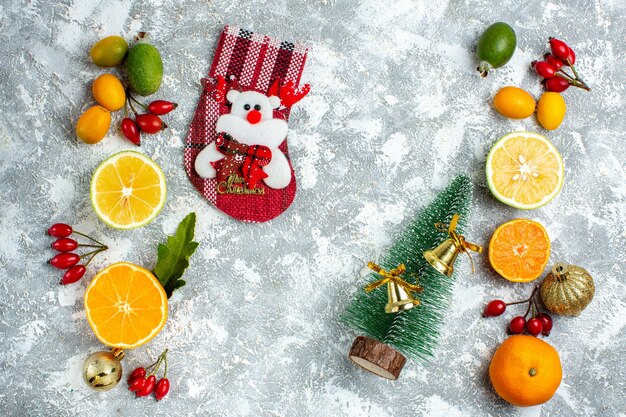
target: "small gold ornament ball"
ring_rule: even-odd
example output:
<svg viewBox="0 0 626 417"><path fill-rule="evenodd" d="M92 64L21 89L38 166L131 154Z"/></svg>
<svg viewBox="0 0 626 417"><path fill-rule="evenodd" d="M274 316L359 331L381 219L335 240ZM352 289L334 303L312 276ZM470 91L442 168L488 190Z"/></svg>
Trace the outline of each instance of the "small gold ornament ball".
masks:
<svg viewBox="0 0 626 417"><path fill-rule="evenodd" d="M83 368L83 377L86 383L92 388L99 391L105 391L114 388L122 378L122 363L110 352L96 352L91 355L84 361Z"/></svg>
<svg viewBox="0 0 626 417"><path fill-rule="evenodd" d="M540 292L543 303L550 311L557 314L577 316L586 308L593 298L595 291L595 287L593 279L588 271L575 265L568 265L557 263L546 277L541 285Z"/></svg>

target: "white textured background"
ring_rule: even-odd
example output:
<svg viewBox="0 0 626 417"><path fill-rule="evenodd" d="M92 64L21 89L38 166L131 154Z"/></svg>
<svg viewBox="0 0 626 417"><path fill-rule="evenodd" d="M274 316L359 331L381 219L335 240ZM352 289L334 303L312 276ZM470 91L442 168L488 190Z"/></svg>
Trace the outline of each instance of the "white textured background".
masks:
<svg viewBox="0 0 626 417"><path fill-rule="evenodd" d="M624 416L626 407L624 264L626 206L624 113L625 9L623 1L476 1L346 0L199 1L1 1L0 6L0 347L0 414L8 416L542 416ZM458 172L467 172L476 184L468 239L485 244L497 225L521 215L545 224L553 243L553 258L581 265L593 274L597 288L594 302L577 318L555 317L554 331L548 340L559 351L564 369L563 381L553 400L542 406L519 410L499 400L490 387L486 373L492 352L505 337L506 318L480 319L483 304L492 298L521 299L531 292L532 284L514 285L494 275L483 255L477 273L469 276L467 259L460 259L454 306L448 313L437 356L426 366L410 362L396 383L385 382L353 366L345 357L355 334L337 320L343 308L361 286L358 273L366 260L375 260L408 220ZM200 93L199 80L209 68L220 30L226 22L278 37L297 39L312 48L302 81L313 83L313 92L291 113L290 148L300 187L290 210L270 223L250 226L226 217L208 205L190 185L182 166L183 141ZM106 70L95 67L88 58L89 47L101 37L115 33L130 38L139 30L149 30L165 61L165 79L158 97L177 101L181 107L168 117L169 131L144 140L141 150L156 160L166 172L169 192L163 212L150 226L128 232L109 229L93 214L88 197L90 175L99 162L116 151L134 147L113 130L102 143L91 147L76 141L72 127L80 113L93 103L89 92L91 81ZM191 210L198 212L197 239L201 244L186 275L189 284L170 301L170 320L159 336L146 347L128 353L123 365L128 372L170 347L172 392L164 402L134 398L123 385L105 394L89 390L81 380L80 367L87 354L102 349L85 320L81 295L94 272L112 262L128 261L152 268L158 243ZM566 176L561 194L545 208L523 213L494 201L484 183L484 160L491 145L508 131L525 129L545 133L532 118L515 122L498 117L488 102L503 85L516 85L540 95L539 79L528 68L530 61L542 56L548 36L562 36L577 49L578 67L593 91L566 91L568 114L560 130L547 133L564 157ZM112 249L95 261L80 284L62 287L57 284L61 274L44 263L52 254L45 231L55 221L66 221L106 242ZM473 47L483 29L499 19L510 23L518 34L518 48L510 64L482 80L476 72Z"/></svg>

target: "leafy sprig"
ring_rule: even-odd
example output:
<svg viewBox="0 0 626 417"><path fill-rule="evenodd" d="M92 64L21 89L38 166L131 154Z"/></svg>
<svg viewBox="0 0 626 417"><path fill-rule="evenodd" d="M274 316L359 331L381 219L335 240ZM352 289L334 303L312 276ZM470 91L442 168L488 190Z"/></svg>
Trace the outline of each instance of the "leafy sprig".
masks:
<svg viewBox="0 0 626 417"><path fill-rule="evenodd" d="M158 258L155 266L153 272L165 290L169 299L175 290L184 286L187 283L181 278L184 272L189 265L189 259L200 243L193 241L196 219L196 214L192 212L182 220L177 229L175 235L168 236L166 243L160 243L158 246Z"/></svg>

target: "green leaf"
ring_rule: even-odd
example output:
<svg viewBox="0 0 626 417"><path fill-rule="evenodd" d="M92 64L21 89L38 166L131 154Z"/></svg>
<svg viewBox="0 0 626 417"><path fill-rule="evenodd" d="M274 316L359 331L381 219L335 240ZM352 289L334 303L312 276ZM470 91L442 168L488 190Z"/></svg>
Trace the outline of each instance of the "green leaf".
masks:
<svg viewBox="0 0 626 417"><path fill-rule="evenodd" d="M196 218L196 214L192 212L182 220L177 229L175 235L168 236L165 244L158 244L158 257L153 272L165 290L169 299L176 289L183 287L186 283L184 280L180 279L186 269L189 265L189 258L194 252L200 243L193 241Z"/></svg>

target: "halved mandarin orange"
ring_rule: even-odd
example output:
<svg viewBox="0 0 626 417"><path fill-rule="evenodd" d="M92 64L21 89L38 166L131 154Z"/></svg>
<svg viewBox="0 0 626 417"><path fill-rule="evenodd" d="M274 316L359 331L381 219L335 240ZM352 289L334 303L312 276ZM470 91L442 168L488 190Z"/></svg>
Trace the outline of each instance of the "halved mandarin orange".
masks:
<svg viewBox="0 0 626 417"><path fill-rule="evenodd" d="M111 265L98 273L92 280L85 293L84 304L88 321L97 338L107 346L128 349L138 347L148 342L156 336L163 327L167 319L168 311L167 297L163 288L155 276L146 269L126 262L122 262Z"/></svg>
<svg viewBox="0 0 626 417"><path fill-rule="evenodd" d="M509 281L518 282L527 282L532 281L542 275L550 256L550 241L546 230L541 224L535 221L526 219L515 219L499 226L495 231L490 241L488 253L490 263L496 272Z"/></svg>

